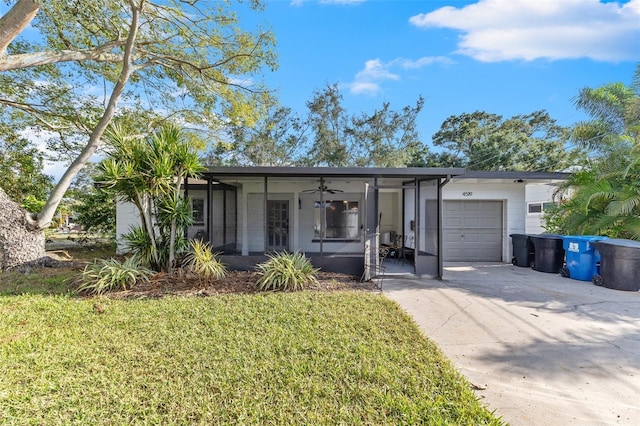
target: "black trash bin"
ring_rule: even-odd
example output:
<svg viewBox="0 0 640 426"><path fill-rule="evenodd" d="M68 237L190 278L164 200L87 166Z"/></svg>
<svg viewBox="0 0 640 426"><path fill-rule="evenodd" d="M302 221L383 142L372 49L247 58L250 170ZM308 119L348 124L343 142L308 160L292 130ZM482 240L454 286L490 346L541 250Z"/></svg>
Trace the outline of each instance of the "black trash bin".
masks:
<svg viewBox="0 0 640 426"><path fill-rule="evenodd" d="M512 241L513 253L512 264L521 267L531 267L534 263L534 246L528 234L510 234Z"/></svg>
<svg viewBox="0 0 640 426"><path fill-rule="evenodd" d="M621 239L606 239L608 240L596 241L592 243L595 248L600 254L600 274L594 276L592 281L594 284L617 290L630 291L636 291L640 290L640 242L631 240Z"/></svg>
<svg viewBox="0 0 640 426"><path fill-rule="evenodd" d="M539 234L530 236L534 246L534 264L533 269L541 272L552 273L559 273L563 266L565 252L563 246L563 241L562 236L554 234Z"/></svg>

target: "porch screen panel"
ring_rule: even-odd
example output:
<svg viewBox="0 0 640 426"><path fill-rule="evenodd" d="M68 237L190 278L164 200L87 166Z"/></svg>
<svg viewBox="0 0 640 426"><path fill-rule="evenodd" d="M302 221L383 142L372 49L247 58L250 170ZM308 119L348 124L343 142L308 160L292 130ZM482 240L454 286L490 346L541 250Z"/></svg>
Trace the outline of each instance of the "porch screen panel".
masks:
<svg viewBox="0 0 640 426"><path fill-rule="evenodd" d="M438 250L438 189L436 180L425 181L420 182L420 196L421 200L420 205L422 210L420 213L420 239L419 250L423 253L437 256Z"/></svg>
<svg viewBox="0 0 640 426"><path fill-rule="evenodd" d="M224 232L223 223L224 225L224 196L223 191L216 190L212 192L212 203L211 222L210 233L211 231L210 239L212 247L215 251L219 251L223 250Z"/></svg>
<svg viewBox="0 0 640 426"><path fill-rule="evenodd" d="M225 253L233 253L238 250L237 243L237 195L236 191L226 191L226 200L225 223Z"/></svg>
<svg viewBox="0 0 640 426"><path fill-rule="evenodd" d="M251 253L263 253L265 249L264 209L264 198L263 194L253 193L249 193L247 196L247 234L248 251Z"/></svg>
<svg viewBox="0 0 640 426"><path fill-rule="evenodd" d="M419 199L418 204L419 208L418 217L415 225L417 229L415 245L416 249L416 273L420 275L427 275L435 277L439 274L438 239L438 180L433 180L419 181Z"/></svg>

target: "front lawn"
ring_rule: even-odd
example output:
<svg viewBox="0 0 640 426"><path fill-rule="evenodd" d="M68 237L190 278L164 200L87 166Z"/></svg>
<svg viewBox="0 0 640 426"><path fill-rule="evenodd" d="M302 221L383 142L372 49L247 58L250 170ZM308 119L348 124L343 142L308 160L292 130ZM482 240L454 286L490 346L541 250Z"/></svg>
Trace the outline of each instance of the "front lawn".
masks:
<svg viewBox="0 0 640 426"><path fill-rule="evenodd" d="M78 299L67 295L0 295L0 424L92 424L376 424L501 424L477 401L469 386L432 343L423 337L415 324L395 303L378 294L362 292L308 292L278 293L208 297L170 297L140 300L118 300L107 298Z"/></svg>

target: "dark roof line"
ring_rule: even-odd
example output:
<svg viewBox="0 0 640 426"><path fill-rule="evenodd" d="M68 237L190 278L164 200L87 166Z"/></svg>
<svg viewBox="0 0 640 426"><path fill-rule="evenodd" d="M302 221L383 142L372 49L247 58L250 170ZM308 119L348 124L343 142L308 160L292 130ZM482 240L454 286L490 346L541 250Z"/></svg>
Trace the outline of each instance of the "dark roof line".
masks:
<svg viewBox="0 0 640 426"><path fill-rule="evenodd" d="M394 177L411 178L430 177L435 178L442 177L463 175L466 169L460 168L421 168L417 167L403 168L336 167L280 167L258 166L256 167L209 167L205 173L206 175L223 176L267 176L290 177L318 177L322 176L331 177Z"/></svg>
<svg viewBox="0 0 640 426"><path fill-rule="evenodd" d="M482 179L510 179L517 180L521 179L525 181L528 180L562 180L567 179L570 175L570 173L558 172L545 172L509 171L468 171L462 176L458 176L456 177L465 179L469 178Z"/></svg>
<svg viewBox="0 0 640 426"><path fill-rule="evenodd" d="M423 168L419 167L397 168L369 167L315 167L251 166L233 166L231 167L209 167L204 174L213 176L296 177L379 177L420 178L439 178L450 177L466 179L486 179L539 180L563 180L569 177L571 173L555 172L498 171L467 171L463 168Z"/></svg>

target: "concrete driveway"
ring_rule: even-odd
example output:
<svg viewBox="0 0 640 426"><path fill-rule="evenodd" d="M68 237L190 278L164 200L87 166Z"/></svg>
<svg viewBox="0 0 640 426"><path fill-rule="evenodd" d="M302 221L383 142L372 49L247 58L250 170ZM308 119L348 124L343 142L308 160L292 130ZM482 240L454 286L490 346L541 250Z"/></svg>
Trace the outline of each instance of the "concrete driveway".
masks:
<svg viewBox="0 0 640 426"><path fill-rule="evenodd" d="M384 278L383 292L401 305L424 331L427 337L434 341L476 389L477 396L485 401L487 406L512 425L640 425L640 293L611 290L580 281L509 265L484 263L471 264L445 263L444 281L391 277Z"/></svg>

